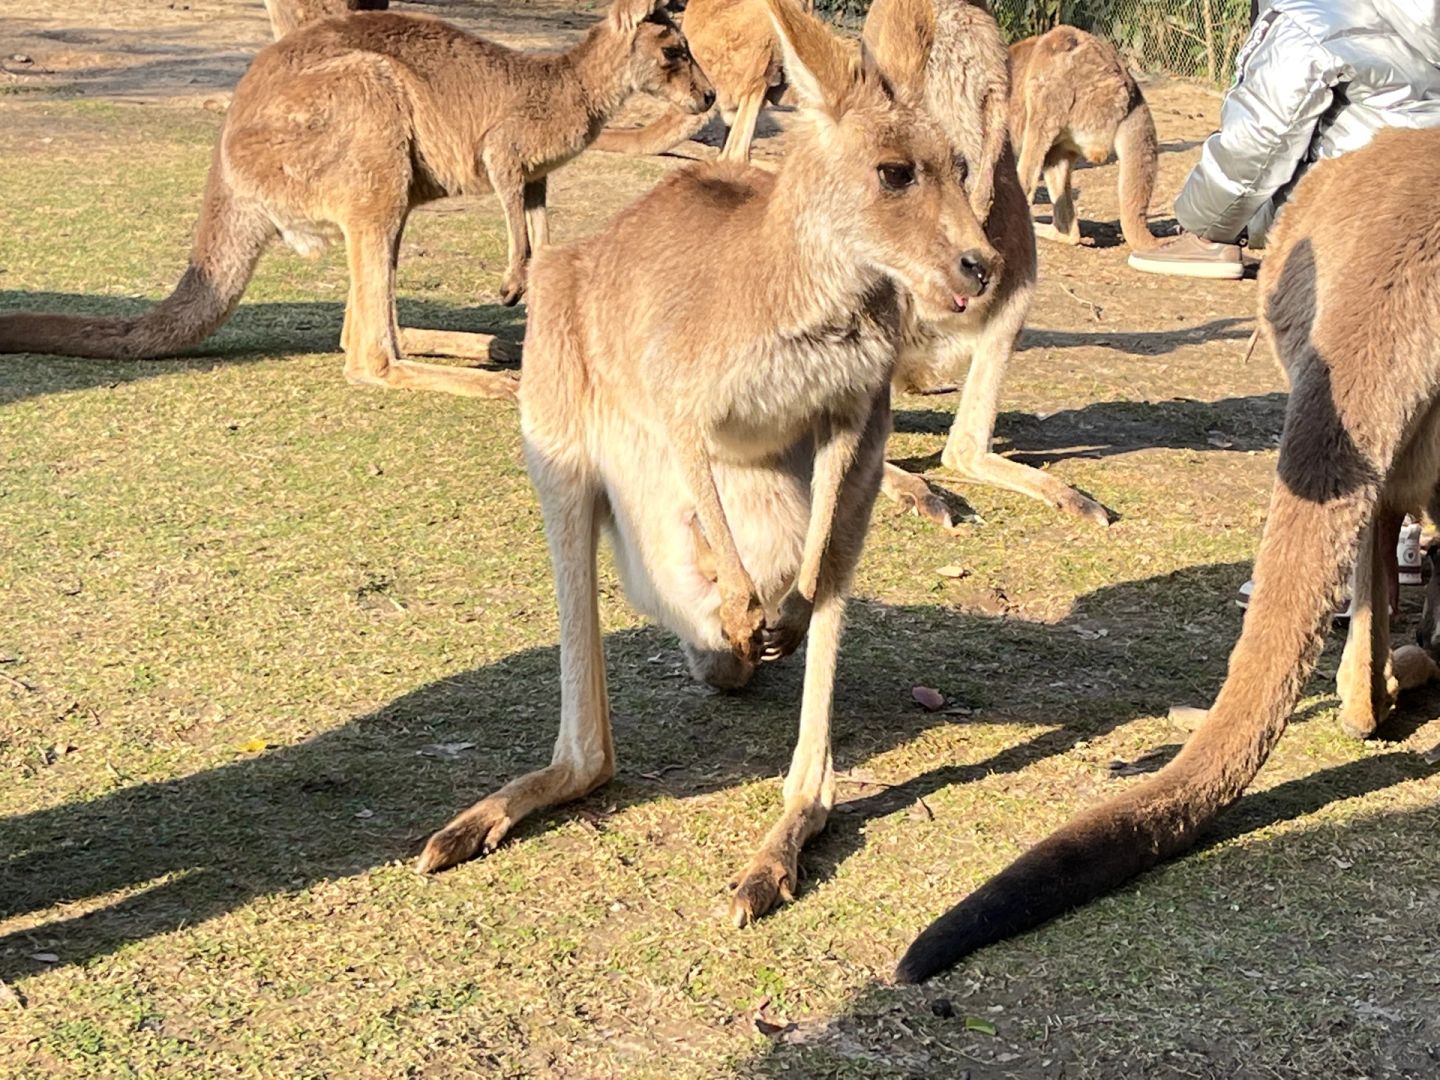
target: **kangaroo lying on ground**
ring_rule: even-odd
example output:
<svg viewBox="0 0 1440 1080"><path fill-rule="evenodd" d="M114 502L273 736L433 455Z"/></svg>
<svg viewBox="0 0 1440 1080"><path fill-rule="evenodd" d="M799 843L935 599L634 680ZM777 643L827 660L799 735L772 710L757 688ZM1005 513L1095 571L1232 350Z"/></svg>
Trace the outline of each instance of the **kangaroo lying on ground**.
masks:
<svg viewBox="0 0 1440 1080"><path fill-rule="evenodd" d="M729 162L696 165L670 175L598 234L577 244L542 252L535 265L520 401L526 460L544 512L560 611L561 719L552 764L502 787L430 837L417 868L433 872L495 847L517 822L536 810L583 796L611 778L615 768L597 604L596 543L605 530L631 603L679 634L693 674L717 688L743 687L759 662L791 653L809 631L798 741L785 785L785 810L735 884L730 917L741 926L794 894L801 846L824 826L835 796L828 727L846 594L868 524L890 426L888 387L900 334L898 284L928 319L961 307L985 308L993 252L970 209L954 154L935 122L896 97L889 78L789 0L770 0L768 9L801 110L778 174Z"/></svg>
<svg viewBox="0 0 1440 1080"><path fill-rule="evenodd" d="M766 0L691 0L685 10L683 26L691 51L716 90L717 108L729 130L720 157L747 163L762 105L778 102L785 89L779 47L766 12ZM709 117L690 115L672 109L655 121L639 129L608 129L596 140L595 149L636 154L660 154L697 135Z"/></svg>
<svg viewBox="0 0 1440 1080"><path fill-rule="evenodd" d="M327 16L343 15L360 10L387 10L389 0L264 0L274 36L277 40L302 25Z"/></svg>
<svg viewBox="0 0 1440 1080"><path fill-rule="evenodd" d="M1430 499L1440 467L1440 219L1432 198L1440 179L1440 130L1382 131L1368 148L1319 164L1301 181L1281 217L1260 273L1260 315L1263 333L1289 376L1291 391L1268 518L1254 570L1255 588L1224 684L1209 713L1177 757L1156 776L1074 819L977 890L918 937L898 966L900 981L923 980L984 945L1009 937L1102 894L1192 845L1200 831L1243 792L1276 744L1320 651L1336 597L1358 557L1356 601L1384 611L1383 545L1395 543L1384 519ZM1362 736L1371 732L1394 700L1385 617L1353 621L1341 681L1346 726Z"/></svg>
<svg viewBox="0 0 1440 1080"><path fill-rule="evenodd" d="M1134 249L1146 250L1157 244L1146 223L1157 172L1157 141L1153 120L1146 100L1115 47L1107 41L1070 26L1059 26L1043 35L1018 42L1010 47L1012 82L1010 129L1019 157L1019 175L1029 204L1033 199L1043 170L1053 209L1053 226L1035 225L1039 236L1074 244L1081 238L1070 186L1072 163L1081 156L1098 165L1107 161L1113 149L1118 158L1120 223L1126 242Z"/></svg>
<svg viewBox="0 0 1440 1080"><path fill-rule="evenodd" d="M351 287L341 337L346 377L351 383L438 390L475 396L513 395L510 375L401 359L394 303L395 272L401 233L413 207L444 195L495 190L504 210L510 245L502 301L513 305L523 293L529 252L547 242L546 175L578 154L633 91L650 92L698 112L709 109L714 95L659 0L614 0L607 14L572 50L557 54L521 54L427 17L377 12L323 20L300 28L259 53L237 88L215 151L189 265L173 294L136 320L27 313L0 316L0 352L39 352L122 360L179 354L213 333L232 313L267 242L278 234L302 254L317 251L337 233L346 239Z"/></svg>
<svg viewBox="0 0 1440 1080"><path fill-rule="evenodd" d="M917 388L965 377L961 401L941 458L944 465L970 480L1016 491L1104 525L1109 521L1104 508L1044 472L998 455L991 450L1001 387L1033 297L1036 271L1035 239L1027 202L1019 182L1008 136L1007 56L997 23L982 6L958 0L874 0L862 30L880 65L940 123L952 145L969 165L970 199L999 258L992 267L991 298L985 305L933 318L913 309L906 320L904 345L896 371L896 389ZM950 510L923 479L889 463L885 472L885 492L943 526L950 526Z"/></svg>

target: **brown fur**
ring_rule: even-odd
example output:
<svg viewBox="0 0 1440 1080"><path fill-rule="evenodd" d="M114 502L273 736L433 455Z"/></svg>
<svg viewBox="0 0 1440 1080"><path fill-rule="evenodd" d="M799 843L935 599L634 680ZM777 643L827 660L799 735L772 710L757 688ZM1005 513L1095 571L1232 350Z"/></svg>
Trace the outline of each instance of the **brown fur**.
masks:
<svg viewBox="0 0 1440 1080"><path fill-rule="evenodd" d="M401 234L412 207L447 194L496 191L504 208L510 251L502 299L513 305L524 291L529 252L547 242L546 176L580 152L631 93L643 89L702 112L711 102L710 87L685 50L683 38L654 0L615 0L606 18L565 54L522 54L423 16L368 12L307 24L262 51L239 83L216 148L190 263L174 293L137 320L26 313L0 316L0 352L37 352L135 360L179 353L207 337L230 317L268 240L279 234L302 254L317 250L335 235L346 240L351 281L341 338L347 379L354 383L429 389L484 396L513 393L513 378L500 374L404 360L400 355L394 305L395 266Z"/></svg>
<svg viewBox="0 0 1440 1080"><path fill-rule="evenodd" d="M1036 228L1039 235L1072 244L1081 242L1071 189L1071 172L1074 161L1082 157L1101 165L1114 151L1119 161L1120 225L1129 246L1144 251L1157 243L1146 225L1156 177L1158 149L1154 124L1146 99L1112 43L1073 27L1060 26L1038 37L1026 39L1010 47L1013 90L1010 105L1010 129L1019 157L1019 174L1029 204L1033 199L1043 171L1053 208L1053 226Z"/></svg>
<svg viewBox="0 0 1440 1080"><path fill-rule="evenodd" d="M1254 570L1255 588L1224 684L1207 716L1174 761L1153 778L1073 820L1011 865L925 931L902 959L897 976L906 982L925 978L975 949L1019 932L1105 892L1192 845L1200 831L1243 792L1278 741L1323 643L1334 602L1359 554L1352 634L1343 663L1344 725L1367 736L1391 706L1396 683L1389 669L1388 620L1361 615L1360 608L1384 610L1383 546L1395 544L1387 519L1429 499L1440 471L1440 218L1432 197L1440 180L1440 130L1381 132L1367 149L1318 165L1302 180L1279 220L1260 275L1262 332L1290 377L1291 391L1270 511Z"/></svg>
<svg viewBox="0 0 1440 1080"><path fill-rule="evenodd" d="M388 0L264 0L274 36L277 40L304 24L326 17L343 15L356 11L383 11L388 9Z"/></svg>
<svg viewBox="0 0 1440 1080"><path fill-rule="evenodd" d="M674 172L590 240L542 253L536 262L520 399L526 458L545 516L560 609L561 729L550 766L505 785L430 838L418 867L435 871L494 847L525 814L583 795L611 778L615 768L597 603L596 546L602 529L610 534L630 601L680 634L693 673L717 688L739 688L760 662L786 656L808 635L799 737L784 788L784 811L734 885L730 914L742 926L795 892L801 846L824 825L835 795L828 724L846 594L866 531L890 426L888 388L900 334L899 287L930 318L950 308L959 293L990 301L981 281L995 257L975 219L946 140L936 123L895 96L885 77L789 0L773 0L769 11L801 109L779 174L724 161Z"/></svg>
<svg viewBox="0 0 1440 1080"><path fill-rule="evenodd" d="M785 89L778 42L766 12L766 0L690 0L685 10L683 25L692 53L716 90L717 107L729 131L720 157L744 163L748 161L758 117L765 102L776 102ZM688 116L672 110L648 126L632 130L612 129L602 133L595 145L597 149L636 154L664 153L699 132L706 118Z"/></svg>
<svg viewBox="0 0 1440 1080"><path fill-rule="evenodd" d="M958 0L875 0L866 18L863 35L878 61L902 89L923 101L967 167L970 200L999 256L991 299L984 306L934 319L913 310L906 322L905 344L896 373L897 388L905 389L965 378L963 396L941 459L945 465L967 479L1016 491L1101 524L1109 522L1104 508L1044 472L1002 457L991 450L1001 387L1034 293L1036 260L1034 232L1008 139L1007 55L996 23L983 6ZM950 525L949 509L922 479L889 464L885 477L885 493L941 524Z"/></svg>

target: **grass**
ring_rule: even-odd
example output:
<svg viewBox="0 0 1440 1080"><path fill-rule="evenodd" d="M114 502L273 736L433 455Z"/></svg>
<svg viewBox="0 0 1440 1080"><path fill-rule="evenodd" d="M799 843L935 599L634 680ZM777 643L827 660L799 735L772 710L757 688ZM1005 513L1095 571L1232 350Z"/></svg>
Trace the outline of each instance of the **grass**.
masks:
<svg viewBox="0 0 1440 1080"><path fill-rule="evenodd" d="M1282 404L1270 369L1240 366L1252 289L1124 279L1123 250L1044 252L1046 281L1006 396L1000 444L1091 492L1121 515L1105 536L1006 493L964 490L983 522L954 539L879 509L845 646L835 717L843 806L806 856L800 900L741 934L714 917L725 885L776 811L799 699L799 665L767 673L747 695L719 698L689 684L672 639L635 619L607 571L602 605L621 765L618 779L593 797L530 822L495 856L427 881L407 868L424 835L495 784L548 758L557 706L555 614L539 514L519 459L513 407L346 387L335 350L345 283L343 259L268 255L234 321L192 359L129 365L31 357L0 362L0 977L27 1005L0 1000L0 1074L7 1076L711 1076L1396 1075L1434 1070L1435 781L1413 752L1438 735L1413 708L1384 741L1358 746L1337 734L1330 681L1318 677L1276 759L1205 850L1037 933L990 950L919 991L885 986L894 958L923 924L1075 810L1120 787L1106 766L1180 741L1167 707L1210 699L1239 624L1232 602L1260 529ZM218 118L205 110L24 99L0 101L0 307L125 312L166 292L180 272ZM492 306L504 252L498 208L481 199L457 212L416 215L400 263L405 318L519 335L518 315ZM559 237L582 235L672 165L587 154L553 183ZM901 399L895 454L928 464L955 398ZM967 713L924 714L909 699L913 685L937 686ZM1109 298L1101 325L1058 287ZM957 561L971 572L957 581L932 572Z"/></svg>

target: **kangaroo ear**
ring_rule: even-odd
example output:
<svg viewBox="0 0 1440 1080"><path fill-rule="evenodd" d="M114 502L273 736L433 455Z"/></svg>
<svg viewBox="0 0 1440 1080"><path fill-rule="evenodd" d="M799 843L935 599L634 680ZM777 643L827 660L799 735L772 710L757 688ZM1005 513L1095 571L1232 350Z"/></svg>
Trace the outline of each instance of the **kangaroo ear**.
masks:
<svg viewBox="0 0 1440 1080"><path fill-rule="evenodd" d="M608 18L611 25L618 32L628 34L648 18L658 9L663 8L663 3L658 0L613 0L609 9Z"/></svg>
<svg viewBox="0 0 1440 1080"><path fill-rule="evenodd" d="M836 116L842 111L846 96L857 81L851 52L842 41L816 18L800 10L795 0L765 0L781 51L786 77L803 107Z"/></svg>
<svg viewBox="0 0 1440 1080"><path fill-rule="evenodd" d="M896 95L895 89L890 79L881 68L874 53L862 36L860 43L860 62L859 81L874 87L890 100L895 100Z"/></svg>

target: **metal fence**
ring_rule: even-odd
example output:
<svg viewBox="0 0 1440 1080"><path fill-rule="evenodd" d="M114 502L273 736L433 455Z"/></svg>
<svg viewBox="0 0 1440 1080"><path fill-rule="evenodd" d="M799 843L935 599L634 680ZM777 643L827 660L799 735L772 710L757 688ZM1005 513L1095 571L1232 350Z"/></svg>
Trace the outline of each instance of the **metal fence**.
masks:
<svg viewBox="0 0 1440 1080"><path fill-rule="evenodd" d="M1235 57L1249 30L1250 0L990 0L990 6L1010 41L1044 32L1062 23L1088 30L1114 41L1135 71L1146 74L1165 74L1225 85L1232 79ZM817 0L817 9L857 26L870 0Z"/></svg>

